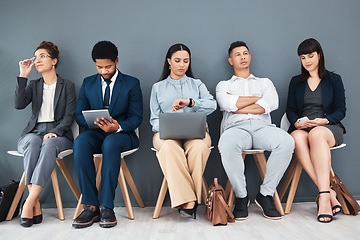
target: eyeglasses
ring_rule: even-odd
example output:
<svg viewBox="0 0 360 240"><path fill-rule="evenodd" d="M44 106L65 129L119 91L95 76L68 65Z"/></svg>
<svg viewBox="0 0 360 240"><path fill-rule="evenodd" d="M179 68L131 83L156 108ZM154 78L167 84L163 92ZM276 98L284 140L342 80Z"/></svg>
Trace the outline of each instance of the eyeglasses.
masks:
<svg viewBox="0 0 360 240"><path fill-rule="evenodd" d="M37 60L41 60L42 61L46 60L47 57L50 57L50 55L43 54L36 57L37 56L35 56L31 58L31 63L35 62Z"/></svg>

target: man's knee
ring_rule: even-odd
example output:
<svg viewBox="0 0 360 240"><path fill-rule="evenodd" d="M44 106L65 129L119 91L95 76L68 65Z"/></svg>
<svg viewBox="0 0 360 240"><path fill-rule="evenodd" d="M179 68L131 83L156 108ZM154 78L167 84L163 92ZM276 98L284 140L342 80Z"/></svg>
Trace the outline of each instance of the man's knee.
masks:
<svg viewBox="0 0 360 240"><path fill-rule="evenodd" d="M295 142L293 137L287 133L285 133L281 138L281 140L279 144L279 147L282 149L293 152L293 151L295 147Z"/></svg>
<svg viewBox="0 0 360 240"><path fill-rule="evenodd" d="M238 152L242 152L242 146L234 139L229 138L227 137L221 136L220 140L219 141L218 147L220 154L227 153Z"/></svg>

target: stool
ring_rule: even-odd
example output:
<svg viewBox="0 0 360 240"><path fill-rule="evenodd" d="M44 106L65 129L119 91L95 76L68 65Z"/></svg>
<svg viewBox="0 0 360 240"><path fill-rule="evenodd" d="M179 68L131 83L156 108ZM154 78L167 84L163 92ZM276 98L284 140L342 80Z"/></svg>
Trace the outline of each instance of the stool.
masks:
<svg viewBox="0 0 360 240"><path fill-rule="evenodd" d="M125 162L124 157L129 155L138 150L140 148L137 148L121 153L121 163L119 175L118 179L126 207L128 213L129 219L134 220L134 215L128 191L125 180L126 179L138 203L141 208L145 207L137 189L132 177L127 166ZM102 154L94 154L94 158L95 168L97 173L96 178L96 186L99 190L101 179L101 172ZM82 196L81 194L73 217L74 220L80 214L85 205L81 204Z"/></svg>

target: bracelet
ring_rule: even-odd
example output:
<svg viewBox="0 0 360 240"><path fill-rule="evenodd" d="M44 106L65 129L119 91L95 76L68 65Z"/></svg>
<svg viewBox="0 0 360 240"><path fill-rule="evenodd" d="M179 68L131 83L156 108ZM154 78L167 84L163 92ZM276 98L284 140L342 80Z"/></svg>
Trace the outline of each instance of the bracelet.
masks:
<svg viewBox="0 0 360 240"><path fill-rule="evenodd" d="M194 100L191 98L189 98L189 103L188 107L193 107Z"/></svg>

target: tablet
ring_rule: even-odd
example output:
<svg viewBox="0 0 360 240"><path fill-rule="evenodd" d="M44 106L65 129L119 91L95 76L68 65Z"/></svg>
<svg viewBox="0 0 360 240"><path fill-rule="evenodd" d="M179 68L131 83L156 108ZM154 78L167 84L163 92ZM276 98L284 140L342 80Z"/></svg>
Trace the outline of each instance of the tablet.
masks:
<svg viewBox="0 0 360 240"><path fill-rule="evenodd" d="M86 110L82 111L82 113L86 121L89 128L100 128L94 123L98 118L100 119L103 117L109 120L110 120L110 115L107 109L102 109L100 110Z"/></svg>

